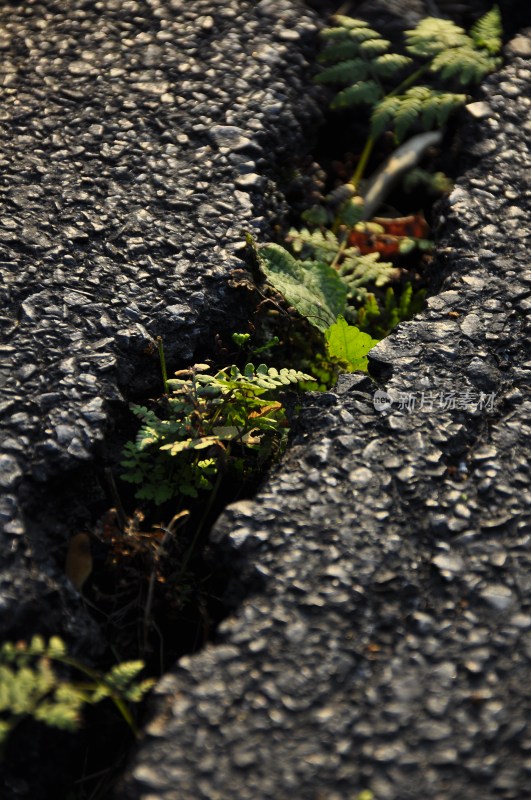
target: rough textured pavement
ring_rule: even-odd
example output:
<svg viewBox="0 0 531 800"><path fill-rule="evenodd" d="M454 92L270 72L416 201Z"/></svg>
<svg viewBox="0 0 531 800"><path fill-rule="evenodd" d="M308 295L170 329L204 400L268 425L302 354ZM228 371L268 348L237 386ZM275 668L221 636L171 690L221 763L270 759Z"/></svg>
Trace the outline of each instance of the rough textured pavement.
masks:
<svg viewBox="0 0 531 800"><path fill-rule="evenodd" d="M85 529L111 504L99 481L107 443L117 440L116 426L127 410L126 400L161 390L156 357L147 353L155 335L163 335L171 368L188 365L202 351L213 352L215 335L242 329L249 316L249 297L228 285L246 229L265 239L286 204L276 188L278 174L289 172L321 115L308 67L317 47L317 22L312 12L286 0L228 2L165 0L32 0L2 4L0 11L1 92L0 115L0 543L0 634L3 641L37 633L60 634L87 660L103 648L95 624L64 575L65 544L72 533ZM47 730L43 741L33 741L41 760L34 763L28 741L19 751L19 777L2 783L2 797L58 798L58 785L70 762L63 745L45 747L52 738Z"/></svg>
<svg viewBox="0 0 531 800"><path fill-rule="evenodd" d="M75 596L67 597L59 579L68 534L91 521L90 492L101 502L91 471L102 440L112 432L113 413L123 400L159 385L156 360L145 353L158 333L164 336L171 366L189 364L198 349L213 350L215 333L234 330L249 317L244 297L228 287L229 274L242 263L234 256L246 229L268 230L283 205L269 176L289 166L319 116L305 54L315 53L317 25L312 16L289 2L195 3L119 0L95 1L4 3L0 11L2 66L0 216L1 331L0 470L3 573L0 577L2 635L17 635L29 624L52 634L66 625L77 631L81 618L72 623L67 606L79 606ZM86 466L82 482L59 513L58 485L51 504L46 482ZM42 614L42 594L56 597L49 614ZM33 503L37 511L21 512Z"/></svg>
<svg viewBox="0 0 531 800"><path fill-rule="evenodd" d="M402 325L374 351L373 370L395 402L387 409L375 411L370 378L343 376L336 391L306 400L297 440L278 473L269 480L254 501L232 506L212 535L217 542L231 542L251 594L237 613L223 624L216 644L185 660L157 688L156 710L120 800L259 799L354 800L360 790L371 789L377 800L499 798L529 798L531 759L531 520L531 486L529 465L531 393L531 267L529 259L529 97L531 39L520 37L513 42L508 67L485 83L479 120L471 120L464 133L467 170L452 193L444 213L440 268L450 270L442 291L416 320ZM414 396L418 407L402 410Z"/></svg>
<svg viewBox="0 0 531 800"><path fill-rule="evenodd" d="M131 798L284 798L349 800L368 787L378 798L525 798L531 755L526 689L531 657L528 560L529 331L525 316L531 297L531 272L526 264L524 179L529 45L522 38L508 66L485 90L492 114L468 128L470 168L450 199L441 266L452 270L444 290L420 319L403 326L378 349L376 368L396 402L390 411L375 412L369 379L343 378L337 392L307 399L296 446L256 500L228 511L215 533L222 554L241 561L242 591L254 591L210 648L183 663L159 685L155 716L119 797ZM103 494L96 481L102 441L112 435L113 420L124 399L156 384L156 363L145 353L154 335L164 334L174 365L213 345L213 335L248 314L243 298L226 285L245 227L267 232L283 204L274 187L278 173L304 146L308 131L319 117L305 59L315 48L316 21L297 4L281 0L239 3L165 0L48 1L4 4L0 10L1 87L0 272L1 319L0 484L2 637L59 632L86 651L98 646L97 630L61 572L68 534L91 521ZM494 409L469 413L458 409L399 411L399 392L464 391L495 393ZM5 798L58 797L40 765L33 784L29 751L23 751L24 773L2 786ZM65 751L41 750L53 778L68 766Z"/></svg>

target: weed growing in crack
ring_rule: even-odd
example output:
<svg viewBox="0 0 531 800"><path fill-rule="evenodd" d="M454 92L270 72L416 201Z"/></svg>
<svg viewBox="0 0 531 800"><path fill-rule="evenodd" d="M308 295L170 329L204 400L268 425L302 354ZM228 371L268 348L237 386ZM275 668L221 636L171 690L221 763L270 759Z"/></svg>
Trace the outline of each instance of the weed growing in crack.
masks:
<svg viewBox="0 0 531 800"><path fill-rule="evenodd" d="M122 476L123 480L140 485L135 497L142 500L152 500L157 506L177 496L196 498L200 492L213 490L215 482L225 473L233 471L245 478L265 465L273 452L282 448L286 437L287 417L278 393L287 386L310 380L312 376L295 369L277 369L261 364L257 367L249 362L242 371L235 365L208 375L209 366L200 364L177 373L176 378L165 381L170 393L160 401L157 410L133 405L132 410L142 423L135 441L126 443L122 465L126 470Z"/></svg>
<svg viewBox="0 0 531 800"><path fill-rule="evenodd" d="M51 637L47 644L41 636L34 636L29 644L22 642L15 643L7 642L0 647L0 746L4 744L14 727L25 718L30 717L48 726L70 731L78 729L81 723L81 712L84 706L98 703L106 699L110 699L134 734L138 733L130 707L130 703L139 703L155 682L150 679L139 681L139 675L145 665L140 661L121 662L105 673L97 671L68 656L65 644L59 637ZM54 667L54 663L66 666L82 674L84 679L81 683L67 680L59 675Z"/></svg>
<svg viewBox="0 0 531 800"><path fill-rule="evenodd" d="M469 34L449 19L425 18L413 30L405 31L405 54L391 51L391 43L361 20L338 15L334 19L336 26L323 31L324 47L319 61L325 65L316 81L341 88L330 105L334 109L366 107L368 134L352 177L302 214L306 227L290 230L286 241L291 251L277 244L260 246L257 253L260 268L269 283L329 341L329 328L340 315L354 328L347 334L354 338L359 327L380 340L399 322L409 318L421 308L426 290L413 288L412 282L401 280L408 272L400 263L415 250L419 258L431 249L428 226L421 213L403 217L390 210L389 216L373 216L396 184L404 181L407 192L421 184L433 192L447 192L451 183L442 172L432 174L417 166L428 149L442 140L441 130L451 115L465 104L468 95L457 90L477 82L500 65L501 19L497 6L475 23ZM393 137L396 148L384 165L367 181L362 180L375 144L384 133ZM403 142L410 130L416 135ZM351 364L360 367L357 357Z"/></svg>
<svg viewBox="0 0 531 800"><path fill-rule="evenodd" d="M421 20L414 30L405 31L405 48L409 55L388 52L391 44L364 21L342 16L336 16L337 27L326 29L323 33L325 44L320 60L327 65L316 79L321 83L344 86L331 103L335 109L365 106L370 110L370 132L352 180L353 186L358 187L376 138L390 128L399 143L413 126L423 130L440 129L454 112L465 103L467 95L454 91L455 83L463 87L476 83L499 66L500 60L497 54L501 47L501 19L499 10L496 6L479 20L468 34L451 20L431 17ZM426 83L431 77L438 81L436 86Z"/></svg>

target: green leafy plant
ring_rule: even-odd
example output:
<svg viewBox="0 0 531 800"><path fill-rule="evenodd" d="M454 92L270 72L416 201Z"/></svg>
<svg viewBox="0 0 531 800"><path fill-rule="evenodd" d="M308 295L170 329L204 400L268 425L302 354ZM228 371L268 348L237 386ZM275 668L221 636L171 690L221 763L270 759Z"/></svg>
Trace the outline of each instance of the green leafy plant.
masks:
<svg viewBox="0 0 531 800"><path fill-rule="evenodd" d="M356 369L367 370L367 353L377 342L354 326L348 324L343 315L346 311L348 297L361 290L364 282L371 280L379 285L389 280L388 271L392 264L378 264L378 254L373 254L369 257L360 256L358 251L346 249L341 253L341 247L335 234L327 230L326 235L318 231L313 234L305 230L293 233L296 250L305 248L323 260L299 261L281 246L272 244L258 248L257 253L259 264L270 284L304 317L324 335L328 357L345 371ZM326 262L334 263L340 254L343 258L341 269L335 269ZM321 363L321 371L325 365Z"/></svg>
<svg viewBox="0 0 531 800"><path fill-rule="evenodd" d="M362 306L352 313L353 320L360 328L374 336L378 341L387 336L398 323L410 319L421 311L424 306L426 289L420 289L414 290L411 282L407 282L400 293L391 286L387 287L383 300L379 302L373 293L368 293Z"/></svg>
<svg viewBox="0 0 531 800"><path fill-rule="evenodd" d="M390 221L370 218L395 183L402 179L407 190L423 185L433 192L447 191L451 183L442 172L433 175L417 166L426 149L441 139L441 133L421 133L402 144L362 190L362 178L376 139L390 129L399 143L414 126L420 132L442 127L454 111L465 103L467 95L455 89L478 81L500 64L498 53L501 46L501 21L499 9L495 7L478 21L468 33L450 20L427 17L412 30L405 31L405 54L392 52L390 43L364 21L340 15L334 18L336 25L323 31L325 45L319 60L325 65L316 80L321 83L342 87L330 105L336 109L364 106L369 110L369 133L352 179L328 193L321 204L306 210L302 216L307 227L290 230L286 238L292 253L279 245L267 245L258 249L259 266L269 283L301 314L325 335L341 315L345 324L352 323L383 336L395 325L420 309L424 294L408 283L397 300L393 286L404 272L393 262L381 260L380 252L398 257L416 251L426 252L433 246L423 230L421 235L389 235L380 223ZM366 364L366 358L361 356L354 363ZM355 341L358 332L355 328L349 335Z"/></svg>
<svg viewBox="0 0 531 800"><path fill-rule="evenodd" d="M348 324L344 318L340 316L335 323L326 330L325 337L329 355L340 362L344 371L349 372L356 370L367 371L367 353L379 342L354 326Z"/></svg>
<svg viewBox="0 0 531 800"><path fill-rule="evenodd" d="M501 16L498 8L494 7L476 23L468 34L451 20L429 17L424 19L412 30L405 31L405 48L408 55L390 52L391 43L369 27L366 22L339 15L335 17L336 27L327 29L322 33L326 43L320 59L326 65L317 78L320 83L343 86L332 102L333 109L364 105L371 110L370 142L388 128L393 129L399 141L415 123L424 130L442 127L452 113L466 101L466 94L419 83L432 75L440 84L456 82L463 87L477 82L500 65L500 60L497 55L501 48ZM360 171L356 176L356 184L361 176Z"/></svg>
<svg viewBox="0 0 531 800"><path fill-rule="evenodd" d="M336 320L337 316L345 312L348 290L348 286L335 269L323 260L298 260L280 245L271 244L259 248L258 255L260 266L269 282L302 316L307 318L313 325L323 332Z"/></svg>
<svg viewBox="0 0 531 800"><path fill-rule="evenodd" d="M122 466L126 468L122 479L140 486L135 496L160 504L174 497L186 495L195 498L200 491L213 491L213 480L232 469L247 477L285 444L288 423L285 410L279 397L283 390L300 382L314 380L312 376L295 369L274 369L262 364L256 367L250 362L242 371L234 365L212 374L207 374L208 366L199 364L175 374L177 378L167 380L169 394L158 403L156 410L132 405L132 410L142 423L135 441L126 444Z"/></svg>
<svg viewBox="0 0 531 800"><path fill-rule="evenodd" d="M0 745L4 744L14 727L24 718L31 717L49 726L71 731L77 730L81 723L81 709L88 704L96 704L107 698L113 702L135 735L137 731L129 704L139 702L154 683L152 679L139 681L138 677L145 665L140 661L131 661L118 664L105 673L98 672L69 657L64 642L58 637L51 637L47 643L41 636L34 636L29 644L24 642L13 643L7 642L0 647ZM67 666L81 673L84 677L83 682L75 682L62 678L53 667L54 663Z"/></svg>

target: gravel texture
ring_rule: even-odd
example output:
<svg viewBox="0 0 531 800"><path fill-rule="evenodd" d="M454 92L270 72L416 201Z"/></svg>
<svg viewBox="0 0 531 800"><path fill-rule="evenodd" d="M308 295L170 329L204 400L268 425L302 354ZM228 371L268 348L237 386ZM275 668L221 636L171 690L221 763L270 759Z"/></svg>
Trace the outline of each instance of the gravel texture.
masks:
<svg viewBox="0 0 531 800"><path fill-rule="evenodd" d="M120 800L266 800L355 800L359 791L370 789L377 800L456 800L528 797L531 768L531 704L528 687L531 665L531 486L529 465L531 393L531 267L529 259L529 118L530 38L521 34L508 48L508 66L485 82L463 131L465 171L441 212L440 270L447 274L442 290L416 320L402 325L373 351L373 374L378 377L385 408L374 408L375 383L362 375L342 376L335 391L305 399L297 437L282 466L253 500L229 506L212 534L213 541L240 563L245 603L220 629L217 643L184 660L160 682L148 731L120 793Z"/></svg>
<svg viewBox="0 0 531 800"><path fill-rule="evenodd" d="M246 229L268 230L283 205L270 177L293 164L293 154L303 146L303 134L318 118L305 54L314 53L317 28L312 16L289 2L193 2L136 2L125 0L49 2L3 5L0 14L2 63L0 216L1 330L0 466L2 551L24 562L27 544L19 499L36 486L91 461L108 432L113 405L157 382L157 360L146 352L157 334L165 335L170 364L189 364L198 348L214 348L214 334L235 329L246 316L245 297L227 285ZM7 587L4 602L6 612L15 601ZM1 631L12 622L3 617Z"/></svg>

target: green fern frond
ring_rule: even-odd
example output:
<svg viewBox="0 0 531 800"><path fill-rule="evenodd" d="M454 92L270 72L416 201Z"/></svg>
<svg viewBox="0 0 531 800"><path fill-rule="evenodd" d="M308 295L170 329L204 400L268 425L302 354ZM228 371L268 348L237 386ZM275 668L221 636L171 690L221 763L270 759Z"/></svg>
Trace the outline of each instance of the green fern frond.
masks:
<svg viewBox="0 0 531 800"><path fill-rule="evenodd" d="M34 636L30 643L5 643L0 651L0 745L4 742L11 731L23 718L30 717L49 726L71 731L79 728L81 711L85 703L99 702L98 691L100 686L105 685L109 690L106 696L111 696L127 722L131 725L131 718L123 701L130 700L125 691L143 686L134 682L143 666L141 662L121 663L108 674L112 677L125 676L122 682L116 679L105 684L106 677L68 657L65 644L58 636L52 637L47 644L41 636ZM82 684L61 679L52 665L53 660L65 664L89 677Z"/></svg>
<svg viewBox="0 0 531 800"><path fill-rule="evenodd" d="M334 22L336 22L340 25L342 30L351 31L357 31L361 29L365 29L370 30L369 22L357 18L353 18L346 15L335 14L333 18Z"/></svg>
<svg viewBox="0 0 531 800"><path fill-rule="evenodd" d="M365 292L360 292L361 288L371 284L377 287L382 287L398 277L400 271L390 262L381 262L379 253L371 253L360 255L351 248L345 251L345 258L339 269L340 274L348 284L351 296L357 299Z"/></svg>
<svg viewBox="0 0 531 800"><path fill-rule="evenodd" d="M389 96L382 99L382 101L375 106L371 116L371 135L375 138L379 136L390 127L400 107L401 103L399 96Z"/></svg>
<svg viewBox="0 0 531 800"><path fill-rule="evenodd" d="M330 264L334 261L340 246L336 235L330 230L321 231L321 230L310 231L306 229L299 230L292 228L289 233L287 239L290 243L294 252L298 255L304 252L306 256L311 256L317 260Z"/></svg>
<svg viewBox="0 0 531 800"><path fill-rule="evenodd" d="M143 661L130 661L117 664L112 667L110 671L104 676L104 681L107 687L112 691L120 693L126 689L138 676L144 667Z"/></svg>
<svg viewBox="0 0 531 800"><path fill-rule="evenodd" d="M382 54L386 53L392 43L388 40L380 38L370 38L360 42L354 40L349 37L347 38L340 38L336 41L330 41L318 58L319 63L333 63L355 58L361 57L366 60Z"/></svg>
<svg viewBox="0 0 531 800"><path fill-rule="evenodd" d="M361 47L358 43L346 38L330 42L322 51L318 58L318 63L332 63L341 62L345 60L354 59L359 56Z"/></svg>
<svg viewBox="0 0 531 800"><path fill-rule="evenodd" d="M382 39L381 34L370 27L366 21L342 15L335 15L334 19L340 26L340 30L352 40L360 43L366 41L373 39Z"/></svg>
<svg viewBox="0 0 531 800"><path fill-rule="evenodd" d="M327 43L318 60L325 62L331 62L345 58L352 58L357 56L372 57L387 51L390 45L389 40L383 39L379 33L369 28L367 24L362 25L360 20L350 20L360 23L359 27L325 29L321 34Z"/></svg>
<svg viewBox="0 0 531 800"><path fill-rule="evenodd" d="M392 43L389 40L381 38L374 38L372 39L367 39L359 44L359 51L366 57L371 58L384 53L388 50Z"/></svg>
<svg viewBox="0 0 531 800"><path fill-rule="evenodd" d="M491 55L495 55L500 52L502 44L502 21L499 7L496 5L473 25L470 31L470 34L475 43L476 47L486 49Z"/></svg>
<svg viewBox="0 0 531 800"><path fill-rule="evenodd" d="M365 80L370 74L370 67L366 60L359 58L354 58L347 60L343 60L339 63L324 69L315 79L317 83L332 84L347 84Z"/></svg>
<svg viewBox="0 0 531 800"><path fill-rule="evenodd" d="M335 109L339 109L351 107L358 105L368 105L373 106L382 98L384 93L380 85L375 80L367 80L365 81L356 83L339 92L331 103L331 108Z"/></svg>
<svg viewBox="0 0 531 800"><path fill-rule="evenodd" d="M375 138L388 128L393 128L400 142L408 131L416 122L421 121L424 129L429 130L432 126L441 127L452 113L466 102L466 95L438 91L426 86L418 86L410 88L402 95L385 97L374 109L371 119L371 133Z"/></svg>
<svg viewBox="0 0 531 800"><path fill-rule="evenodd" d="M406 43L406 49L415 56L432 57L445 50L452 48L470 45L471 39L462 28L450 20L432 17L426 17L419 22L415 29L405 31Z"/></svg>
<svg viewBox="0 0 531 800"><path fill-rule="evenodd" d="M485 76L496 69L499 65L501 60L490 55L486 52L466 46L442 51L436 55L430 65L430 70L435 73L439 73L442 79L446 80L457 78L462 85L480 82Z"/></svg>
<svg viewBox="0 0 531 800"><path fill-rule="evenodd" d="M395 53L386 53L379 56L371 62L371 67L377 74L380 78L384 79L392 77L398 74L403 69L413 63L413 60L407 56Z"/></svg>

